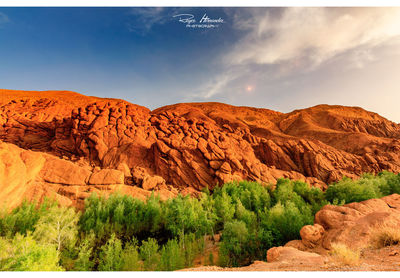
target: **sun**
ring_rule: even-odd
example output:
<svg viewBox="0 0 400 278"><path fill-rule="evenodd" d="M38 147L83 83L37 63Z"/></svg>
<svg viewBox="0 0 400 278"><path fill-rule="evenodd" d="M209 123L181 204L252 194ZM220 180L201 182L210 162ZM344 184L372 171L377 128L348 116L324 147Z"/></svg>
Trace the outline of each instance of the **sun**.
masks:
<svg viewBox="0 0 400 278"><path fill-rule="evenodd" d="M248 92L252 92L254 88L252 85L248 85L246 88L247 93Z"/></svg>

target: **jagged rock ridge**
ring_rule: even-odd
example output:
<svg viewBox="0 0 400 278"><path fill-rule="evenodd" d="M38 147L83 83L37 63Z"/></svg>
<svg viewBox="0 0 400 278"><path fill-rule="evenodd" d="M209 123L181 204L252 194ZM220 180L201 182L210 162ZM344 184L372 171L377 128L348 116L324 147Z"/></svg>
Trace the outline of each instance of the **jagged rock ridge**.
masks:
<svg viewBox="0 0 400 278"><path fill-rule="evenodd" d="M384 170L400 173L400 126L374 113L355 107L321 105L285 114L266 109L233 106L220 103L184 103L167 106L151 111L144 107L120 100L84 96L73 92L59 91L36 92L0 90L0 149L0 153L3 157L0 167L1 186L0 199L19 200L24 197L37 198L53 194L67 203L78 205L89 194L94 191L110 192L118 190L144 198L154 190L166 198L181 192L185 194L195 192L206 186L212 187L232 180L245 179L271 183L282 177L305 180L312 185L325 188L327 184L338 180L344 175L355 178L365 172L378 172ZM25 178L17 182L11 175L14 166L16 173L26 171Z"/></svg>

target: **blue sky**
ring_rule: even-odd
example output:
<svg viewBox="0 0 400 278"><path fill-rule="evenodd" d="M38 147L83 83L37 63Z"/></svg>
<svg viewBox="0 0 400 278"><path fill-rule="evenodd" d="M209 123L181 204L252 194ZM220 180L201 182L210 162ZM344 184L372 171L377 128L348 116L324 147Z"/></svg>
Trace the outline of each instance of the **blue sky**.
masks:
<svg viewBox="0 0 400 278"><path fill-rule="evenodd" d="M379 113L393 121L400 122L400 85L398 74L400 67L400 8L394 8L149 8L0 8L0 88L28 90L72 90L88 95L119 98L153 109L165 105L179 102L202 101L217 101L238 105L262 107L286 112L323 103L357 106ZM211 19L221 18L224 22L213 28L190 28L173 16L178 14L192 14L198 24L204 13Z"/></svg>

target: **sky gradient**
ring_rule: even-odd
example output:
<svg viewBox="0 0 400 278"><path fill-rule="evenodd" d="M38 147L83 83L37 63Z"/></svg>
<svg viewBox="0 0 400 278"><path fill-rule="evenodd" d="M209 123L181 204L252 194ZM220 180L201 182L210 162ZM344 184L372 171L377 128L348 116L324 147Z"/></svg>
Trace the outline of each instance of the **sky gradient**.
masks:
<svg viewBox="0 0 400 278"><path fill-rule="evenodd" d="M93 96L120 98L152 109L168 104L197 101L216 101L237 105L261 107L286 112L319 104L333 104L363 107L396 122L400 123L400 8L125 8L0 8L0 88L27 90L70 90ZM204 14L213 19L221 18L224 22L215 28L188 28L173 15L192 14L198 22Z"/></svg>

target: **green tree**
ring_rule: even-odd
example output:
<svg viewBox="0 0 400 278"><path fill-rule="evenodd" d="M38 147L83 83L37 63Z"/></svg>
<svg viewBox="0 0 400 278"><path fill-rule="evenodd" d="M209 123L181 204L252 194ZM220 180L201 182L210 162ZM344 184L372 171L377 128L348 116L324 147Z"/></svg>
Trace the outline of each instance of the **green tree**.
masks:
<svg viewBox="0 0 400 278"><path fill-rule="evenodd" d="M224 191L223 191L221 195L218 195L215 199L215 211L219 221L220 225L220 226L229 221L233 218L235 211L235 206L232 204L232 200L230 196Z"/></svg>
<svg viewBox="0 0 400 278"><path fill-rule="evenodd" d="M91 239L87 237L83 239L78 248L79 250L78 256L74 264L74 270L81 271L89 271L93 270L94 264L94 263L91 259L93 251L92 243L93 239L92 241Z"/></svg>
<svg viewBox="0 0 400 278"><path fill-rule="evenodd" d="M222 235L222 241L220 245L220 251L219 264L222 266L238 266L242 264L246 259L246 246L248 239L249 233L245 223L241 221L234 220L226 223Z"/></svg>
<svg viewBox="0 0 400 278"><path fill-rule="evenodd" d="M244 181L237 182L233 182L224 184L222 191L227 193L232 199L235 204L239 199L247 210L255 212L262 210L266 207L270 207L271 199L268 191L268 187L262 185L256 182Z"/></svg>
<svg viewBox="0 0 400 278"><path fill-rule="evenodd" d="M133 238L132 241L128 242L125 246L122 256L124 263L122 270L125 271L137 271L141 270L141 266L139 254L138 249L138 242L136 238Z"/></svg>
<svg viewBox="0 0 400 278"><path fill-rule="evenodd" d="M0 236L7 236L11 237L18 233L25 235L30 231L33 231L36 224L40 217L48 208L56 205L56 203L49 200L45 198L45 200L38 206L37 202L33 202L23 201L21 205L15 208L9 213L6 207L0 214Z"/></svg>
<svg viewBox="0 0 400 278"><path fill-rule="evenodd" d="M235 219L245 222L247 227L251 228L251 230L255 230L257 227L257 220L256 213L253 212L246 209L242 204L240 200L238 200L236 206L235 215Z"/></svg>
<svg viewBox="0 0 400 278"><path fill-rule="evenodd" d="M98 269L101 271L121 271L124 265L122 244L120 240L115 237L115 234L112 234L110 239L108 240L106 244L101 247L101 252L99 258L99 262Z"/></svg>
<svg viewBox="0 0 400 278"><path fill-rule="evenodd" d="M58 252L67 245L75 244L76 238L78 231L77 223L79 219L80 214L75 212L74 208L60 207L54 206L45 211L43 215L39 219L35 226L35 230L33 234L34 238L42 242L46 243L55 244L57 247Z"/></svg>
<svg viewBox="0 0 400 278"><path fill-rule="evenodd" d="M187 233L194 233L199 236L211 233L214 223L213 219L207 218L208 214L204 208L201 201L194 198L190 198L189 196L183 197L179 195L178 197L168 200L165 206L165 213L166 229L170 231L173 237L183 236Z"/></svg>
<svg viewBox="0 0 400 278"><path fill-rule="evenodd" d="M59 265L59 258L58 253L54 245L44 244L38 244L29 233L25 236L17 234L12 241L7 240L3 238L0 238L0 246L3 248L0 256L0 270L5 271L59 271L64 270Z"/></svg>
<svg viewBox="0 0 400 278"><path fill-rule="evenodd" d="M143 241L142 240L142 244L140 248L140 257L142 258L143 262L144 270L152 271L156 270L160 260L160 256L158 252L159 247L157 241L152 238L147 239L149 240Z"/></svg>
<svg viewBox="0 0 400 278"><path fill-rule="evenodd" d="M194 261L195 257L204 251L204 242L203 238L198 238L197 240L195 234L191 233L180 237L179 240L179 244L181 249L181 253L184 254L185 263L185 267L192 267Z"/></svg>
<svg viewBox="0 0 400 278"><path fill-rule="evenodd" d="M400 194L400 174L394 175L396 174L386 171L384 171L380 173L375 178L379 180L379 186L380 190L384 196L390 195L395 193Z"/></svg>
<svg viewBox="0 0 400 278"><path fill-rule="evenodd" d="M124 241L129 241L133 236L140 239L145 239L151 236L160 237L164 235L164 223L162 202L159 198L153 194L144 202L131 196L124 195L118 194L112 194L107 198L93 194L89 198L85 200L85 210L79 222L81 229L86 232L94 231L99 239L104 242L113 232L119 238Z"/></svg>
<svg viewBox="0 0 400 278"><path fill-rule="evenodd" d="M181 249L177 240L176 239L172 239L167 242L162 248L161 253L161 261L160 259L161 265L161 270L166 271L171 271L183 268L185 267L185 260L184 255Z"/></svg>

